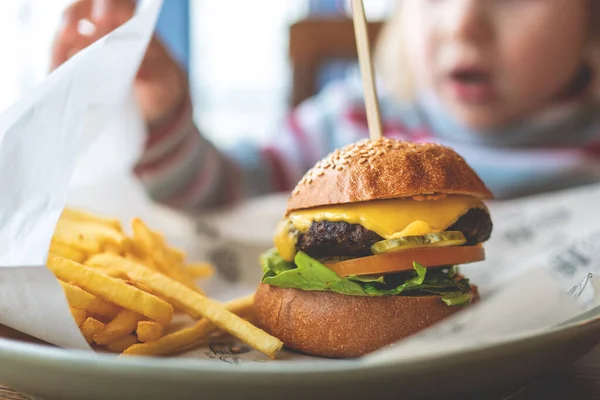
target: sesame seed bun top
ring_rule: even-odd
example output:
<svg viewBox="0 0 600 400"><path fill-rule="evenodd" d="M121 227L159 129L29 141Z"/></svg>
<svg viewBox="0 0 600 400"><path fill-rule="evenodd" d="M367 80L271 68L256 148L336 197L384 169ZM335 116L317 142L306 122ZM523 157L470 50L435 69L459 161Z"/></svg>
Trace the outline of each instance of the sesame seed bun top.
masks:
<svg viewBox="0 0 600 400"><path fill-rule="evenodd" d="M375 140L363 140L334 151L308 171L293 191L288 201L287 212L314 207L386 199L411 197L421 195L450 194L470 195L482 199L488 199L494 197L490 191L462 157L450 148L436 144L417 144L386 138Z"/></svg>

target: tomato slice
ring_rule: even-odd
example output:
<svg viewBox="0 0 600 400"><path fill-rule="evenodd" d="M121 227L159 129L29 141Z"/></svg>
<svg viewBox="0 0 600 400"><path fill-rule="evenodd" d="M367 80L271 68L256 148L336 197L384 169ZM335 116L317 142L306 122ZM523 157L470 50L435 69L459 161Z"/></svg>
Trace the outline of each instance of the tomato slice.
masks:
<svg viewBox="0 0 600 400"><path fill-rule="evenodd" d="M422 248L391 252L327 264L326 266L341 276L381 274L412 270L414 261L425 267L434 267L470 263L485 260L485 249L480 245L475 246L466 246L434 248Z"/></svg>

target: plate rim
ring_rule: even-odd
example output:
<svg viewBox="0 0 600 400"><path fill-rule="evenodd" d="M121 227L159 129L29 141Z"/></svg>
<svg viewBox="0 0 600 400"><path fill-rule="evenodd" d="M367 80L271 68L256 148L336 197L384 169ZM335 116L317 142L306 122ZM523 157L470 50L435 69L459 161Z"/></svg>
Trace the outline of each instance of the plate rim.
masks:
<svg viewBox="0 0 600 400"><path fill-rule="evenodd" d="M120 357L116 355L66 349L44 344L32 343L0 337L0 359L5 358L21 360L26 357L29 362L60 363L68 362L71 367L84 366L110 371L129 371L134 370L141 373L145 371L162 371L166 369L177 372L230 373L247 376L269 374L277 375L327 373L340 373L359 370L377 370L404 367L434 360L454 357L458 354L468 355L482 351L511 345L519 342L557 337L566 333L594 329L600 330L600 314L592 317L547 329L539 329L508 336L492 342L483 342L468 348L443 350L435 353L417 355L371 363L361 359L327 360L316 362L308 360L269 362L270 361L241 363L234 365L205 359L150 357ZM600 343L600 334L597 342Z"/></svg>

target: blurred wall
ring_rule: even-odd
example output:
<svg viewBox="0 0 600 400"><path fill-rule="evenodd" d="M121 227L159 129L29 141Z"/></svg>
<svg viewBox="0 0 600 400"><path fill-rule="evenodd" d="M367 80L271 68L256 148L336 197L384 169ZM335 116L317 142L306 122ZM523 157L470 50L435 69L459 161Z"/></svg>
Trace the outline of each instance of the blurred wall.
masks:
<svg viewBox="0 0 600 400"><path fill-rule="evenodd" d="M243 138L259 141L276 132L288 107L288 94L291 78L287 56L288 44L288 31L290 24L299 19L310 17L347 15L350 9L348 0L218 0L191 0L190 5L190 73L196 120L205 135L218 144L227 146ZM379 19L384 17L396 0L367 0L365 4L368 18ZM334 65L333 70L344 70Z"/></svg>
<svg viewBox="0 0 600 400"><path fill-rule="evenodd" d="M278 124L278 120L286 108L286 97L289 79L287 59L287 31L290 23L306 12L306 0L255 0L251 1L235 0L193 0L191 4L191 52L190 73L196 118L204 133L218 143L228 145L245 136L260 140Z"/></svg>

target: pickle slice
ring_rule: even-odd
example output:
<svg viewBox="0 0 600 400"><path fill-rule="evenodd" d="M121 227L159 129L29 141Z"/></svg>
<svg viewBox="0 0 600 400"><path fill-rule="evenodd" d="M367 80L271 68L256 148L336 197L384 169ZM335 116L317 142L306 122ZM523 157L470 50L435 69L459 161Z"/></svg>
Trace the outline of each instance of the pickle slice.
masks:
<svg viewBox="0 0 600 400"><path fill-rule="evenodd" d="M371 246L371 250L375 254L386 252L397 251L416 248L433 247L459 246L467 242L461 231L442 231L419 236L406 236L380 241Z"/></svg>

